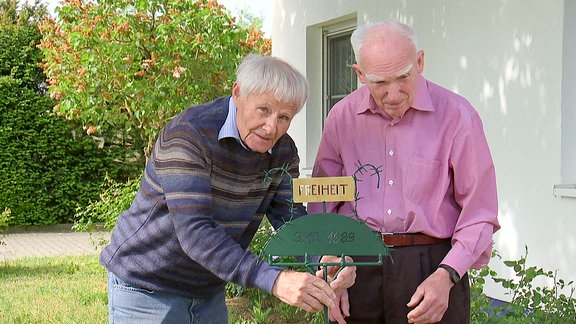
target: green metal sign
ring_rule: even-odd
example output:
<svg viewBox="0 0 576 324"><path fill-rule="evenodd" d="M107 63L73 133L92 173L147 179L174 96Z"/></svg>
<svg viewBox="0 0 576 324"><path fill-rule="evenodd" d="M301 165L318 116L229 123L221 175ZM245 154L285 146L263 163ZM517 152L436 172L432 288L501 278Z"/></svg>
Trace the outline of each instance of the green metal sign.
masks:
<svg viewBox="0 0 576 324"><path fill-rule="evenodd" d="M298 218L284 225L270 238L263 251L265 256L293 256L316 255L346 255L350 256L359 255L389 255L388 248L383 244L380 234L376 233L363 223L343 215L328 213L313 214Z"/></svg>

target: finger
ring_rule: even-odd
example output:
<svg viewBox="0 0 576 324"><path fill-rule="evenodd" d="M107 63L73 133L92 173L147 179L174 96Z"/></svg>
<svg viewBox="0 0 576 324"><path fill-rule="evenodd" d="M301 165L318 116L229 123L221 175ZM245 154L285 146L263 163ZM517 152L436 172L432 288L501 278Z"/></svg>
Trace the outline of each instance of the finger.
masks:
<svg viewBox="0 0 576 324"><path fill-rule="evenodd" d="M327 276L326 280L327 282L331 282L333 279L334 275L337 271L337 266L335 271L334 269L333 271L334 267L327 267ZM323 268L319 270L318 269L315 273L315 276L323 280L324 280L324 270Z"/></svg>
<svg viewBox="0 0 576 324"><path fill-rule="evenodd" d="M341 323L345 323L345 321L341 311L337 302L335 305L335 307L329 308L329 313L328 313L330 321L335 322Z"/></svg>
<svg viewBox="0 0 576 324"><path fill-rule="evenodd" d="M334 300L336 297L335 293L327 283L322 280L316 279L309 287L306 291L307 295L308 295L312 298L323 305L320 305L321 309L325 305L329 307L334 307ZM309 303L313 303L311 300Z"/></svg>
<svg viewBox="0 0 576 324"><path fill-rule="evenodd" d="M336 322L340 324L345 324L346 322L341 312L337 311L330 311L329 314L329 320L332 322Z"/></svg>
<svg viewBox="0 0 576 324"><path fill-rule="evenodd" d="M335 301L336 307L330 309L329 316L332 321L336 321L339 323L345 323L345 317L350 316L349 311L349 305L348 292L346 288L342 290L336 291L337 297Z"/></svg>
<svg viewBox="0 0 576 324"><path fill-rule="evenodd" d="M356 267L354 266L348 266L344 268L343 268L336 279L330 283L330 286L335 290L339 289L343 289L351 287L355 282L356 276Z"/></svg>
<svg viewBox="0 0 576 324"><path fill-rule="evenodd" d="M315 273L315 276L321 279L323 279L324 275L323 269L319 269L321 270L317 270Z"/></svg>
<svg viewBox="0 0 576 324"><path fill-rule="evenodd" d="M414 307L418 305L422 300L424 295L423 294L420 290L421 289L417 289L415 293L412 295L410 300L407 305L409 308Z"/></svg>
<svg viewBox="0 0 576 324"><path fill-rule="evenodd" d="M313 312L324 311L325 303L320 296L324 295L322 290L314 287L307 290L303 292L301 299L298 306L305 310L309 312Z"/></svg>
<svg viewBox="0 0 576 324"><path fill-rule="evenodd" d="M321 258L320 262L325 263L331 263L338 262L340 259L340 257L334 256L326 255Z"/></svg>
<svg viewBox="0 0 576 324"><path fill-rule="evenodd" d="M296 306L308 312L314 313L315 312L323 311L324 309L324 305L318 302L317 300L313 299L308 299L304 300L304 299L298 304L294 306Z"/></svg>
<svg viewBox="0 0 576 324"><path fill-rule="evenodd" d="M426 301L422 301L415 309L408 313L407 317L411 323L434 323L439 322L442 318L445 312L447 307L443 308L438 306L436 306L432 303L427 303Z"/></svg>
<svg viewBox="0 0 576 324"><path fill-rule="evenodd" d="M429 316L427 315L429 308L426 304L426 302L422 301L419 305L407 314L407 318L408 318L410 323L415 323L426 322L429 318Z"/></svg>
<svg viewBox="0 0 576 324"><path fill-rule="evenodd" d="M429 323L436 322L438 321L433 321L431 320L431 316L428 315L426 311L425 313L419 315L415 315L411 314L413 312L411 312L407 314L408 323Z"/></svg>
<svg viewBox="0 0 576 324"><path fill-rule="evenodd" d="M350 315L350 308L348 291L346 290L345 289L341 296L340 301L340 305L341 311L344 316L349 317Z"/></svg>
<svg viewBox="0 0 576 324"><path fill-rule="evenodd" d="M289 271L282 271L279 275L272 289L272 293L282 301L310 312L321 311L324 305L331 307L334 303L332 299L335 297L335 294L327 283L320 279L308 273Z"/></svg>

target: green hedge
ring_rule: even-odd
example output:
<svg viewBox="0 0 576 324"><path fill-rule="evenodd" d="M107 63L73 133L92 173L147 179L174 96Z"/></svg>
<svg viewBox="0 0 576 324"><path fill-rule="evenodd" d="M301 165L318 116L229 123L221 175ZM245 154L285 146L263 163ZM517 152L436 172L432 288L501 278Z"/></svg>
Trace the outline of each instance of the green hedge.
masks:
<svg viewBox="0 0 576 324"><path fill-rule="evenodd" d="M0 24L0 76L10 76L20 81L20 87L25 87L40 92L44 92L43 83L46 78L41 68L38 64L43 60L43 53L36 47L39 43L41 38L40 32L33 22L25 24L10 24L3 20Z"/></svg>
<svg viewBox="0 0 576 324"><path fill-rule="evenodd" d="M122 160L122 149L110 147L99 149L95 141L65 119L54 117L50 113L55 102L48 97L22 86L19 81L7 76L0 76L0 145L2 149L0 164L0 209L11 208L10 225L46 225L60 223L73 222L76 206L87 206L90 200L98 200L98 195L105 184L106 173L117 179L127 178L130 167L114 162ZM141 165L134 168L141 169Z"/></svg>

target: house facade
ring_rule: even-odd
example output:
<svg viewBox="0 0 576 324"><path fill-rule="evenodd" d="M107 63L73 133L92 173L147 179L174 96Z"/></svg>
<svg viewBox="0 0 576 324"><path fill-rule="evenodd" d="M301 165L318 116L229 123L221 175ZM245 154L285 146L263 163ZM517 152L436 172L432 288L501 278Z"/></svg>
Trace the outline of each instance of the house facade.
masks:
<svg viewBox="0 0 576 324"><path fill-rule="evenodd" d="M311 94L305 108L293 121L289 133L295 139L301 158L302 177L310 175L321 135L324 119L332 104L361 85L350 67L354 60L349 43L349 35L356 27L380 20L398 20L412 26L418 34L419 46L425 52L424 77L468 98L481 116L496 168L499 200L499 218L502 228L495 236L494 247L505 260L518 260L528 250L527 264L558 271L558 277L567 281L576 280L576 132L576 0L498 0L478 1L456 0L274 0L273 29L273 55L283 58L305 73L310 83ZM496 258L489 264L501 277L510 278L515 274ZM486 290L490 296L505 300L510 299L497 284L487 283Z"/></svg>

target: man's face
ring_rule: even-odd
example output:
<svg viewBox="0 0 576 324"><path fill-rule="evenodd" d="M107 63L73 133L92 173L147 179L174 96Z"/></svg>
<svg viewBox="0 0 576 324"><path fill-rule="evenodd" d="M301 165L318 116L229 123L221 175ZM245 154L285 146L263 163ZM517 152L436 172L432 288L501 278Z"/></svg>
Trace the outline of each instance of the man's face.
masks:
<svg viewBox="0 0 576 324"><path fill-rule="evenodd" d="M404 40L399 40L391 46L367 44L362 50L361 55L361 66L356 63L353 67L362 83L366 85L374 100L377 106L393 117L401 117L411 106L416 92L418 76L423 70L424 54L421 50L417 54L410 42Z"/></svg>
<svg viewBox="0 0 576 324"><path fill-rule="evenodd" d="M250 149L257 152L264 153L274 146L278 139L286 133L294 116L297 114L297 107L293 105L282 103L276 100L272 94L265 94L253 96L240 96L239 86L236 82L233 86L233 99L237 109L237 125L241 139L246 146Z"/></svg>

